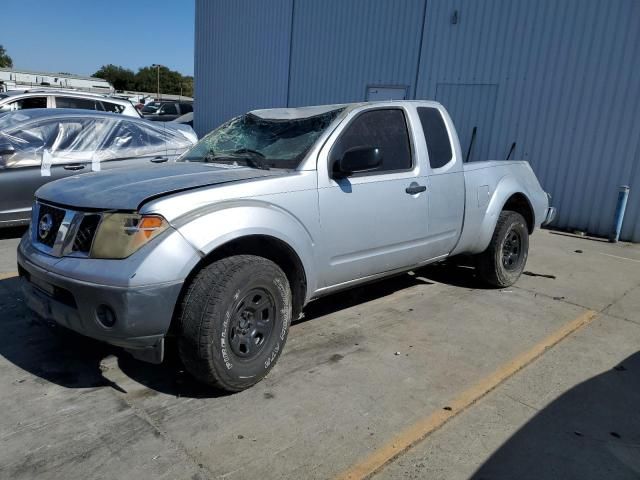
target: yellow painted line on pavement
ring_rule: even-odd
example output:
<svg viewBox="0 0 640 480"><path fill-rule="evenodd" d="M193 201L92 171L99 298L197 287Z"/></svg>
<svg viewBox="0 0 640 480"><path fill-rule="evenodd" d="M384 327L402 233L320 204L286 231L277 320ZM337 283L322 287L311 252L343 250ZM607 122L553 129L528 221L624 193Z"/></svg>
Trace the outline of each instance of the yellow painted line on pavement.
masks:
<svg viewBox="0 0 640 480"><path fill-rule="evenodd" d="M597 312L588 309L576 318L548 336L528 350L520 354L474 385L449 402L446 409L439 410L421 419L365 458L338 475L335 479L344 480L357 480L366 478L378 471L391 461L441 427L449 420L465 410L516 373L539 357L548 350L576 331L588 324L597 316Z"/></svg>
<svg viewBox="0 0 640 480"><path fill-rule="evenodd" d="M3 273L0 273L0 280L8 279L11 278L16 277L18 276L18 272L7 272Z"/></svg>

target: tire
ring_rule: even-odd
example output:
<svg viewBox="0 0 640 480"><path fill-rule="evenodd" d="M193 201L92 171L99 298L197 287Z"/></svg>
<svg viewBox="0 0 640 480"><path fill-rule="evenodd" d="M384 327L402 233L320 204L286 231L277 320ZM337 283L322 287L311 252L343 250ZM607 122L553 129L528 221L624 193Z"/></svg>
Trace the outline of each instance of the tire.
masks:
<svg viewBox="0 0 640 480"><path fill-rule="evenodd" d="M529 238L528 229L524 217L516 212L505 210L500 213L491 241L486 250L477 256L477 270L481 279L492 286L501 288L513 285L519 278L525 267L528 256Z"/></svg>
<svg viewBox="0 0 640 480"><path fill-rule="evenodd" d="M276 264L264 258L250 255L237 255L221 259L205 267L197 273L188 286L183 298L179 320L178 352L186 370L198 380L214 387L233 392L241 391L257 383L268 374L281 353L287 338L292 314L291 290L286 275Z"/></svg>

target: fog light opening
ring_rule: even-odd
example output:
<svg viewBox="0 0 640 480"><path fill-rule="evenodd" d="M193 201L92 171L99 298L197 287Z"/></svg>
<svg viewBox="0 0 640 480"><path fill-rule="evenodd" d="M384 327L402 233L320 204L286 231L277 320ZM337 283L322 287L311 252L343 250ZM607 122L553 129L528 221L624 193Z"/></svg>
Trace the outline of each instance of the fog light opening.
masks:
<svg viewBox="0 0 640 480"><path fill-rule="evenodd" d="M109 306L105 305L99 305L96 309L96 316L101 325L107 328L111 328L115 325L117 318L115 313Z"/></svg>

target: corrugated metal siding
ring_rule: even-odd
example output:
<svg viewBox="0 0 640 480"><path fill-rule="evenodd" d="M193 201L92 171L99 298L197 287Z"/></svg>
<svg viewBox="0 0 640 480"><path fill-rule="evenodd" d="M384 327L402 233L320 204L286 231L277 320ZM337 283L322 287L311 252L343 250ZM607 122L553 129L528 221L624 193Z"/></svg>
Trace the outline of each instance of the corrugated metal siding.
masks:
<svg viewBox="0 0 640 480"><path fill-rule="evenodd" d="M230 0L222 1L196 0L195 63L194 67L196 108L194 114L194 125L198 135L203 135L228 119L251 109L286 105L289 62L292 0L270 0L264 3L253 0Z"/></svg>
<svg viewBox="0 0 640 480"><path fill-rule="evenodd" d="M424 10L424 0L401 0L397 1L379 0L295 0L291 60L291 79L289 101L289 106L297 106L339 102L364 101L367 85L388 85L409 86L414 85L417 71Z"/></svg>
<svg viewBox="0 0 640 480"><path fill-rule="evenodd" d="M435 98L441 83L484 84L499 84L496 106L489 130L490 134L488 156L492 158L504 158L512 142L518 143L512 158L524 158L530 162L545 189L553 194L553 203L560 209L556 226L585 230L598 235L606 235L611 225L619 184L631 184L633 189L623 228L623 238L640 242L640 175L638 171L640 127L640 2L633 0L564 0L560 2L553 0L428 0L421 63L421 73L417 87L417 98ZM463 111L459 118L452 112L455 121L464 125L471 113ZM459 15L459 24L452 24L450 20L455 9Z"/></svg>
<svg viewBox="0 0 640 480"><path fill-rule="evenodd" d="M439 97L450 104L455 122L462 126L478 123L479 157L504 158L513 142L518 144L512 158L528 159L560 212L556 225L606 236L611 225L618 185L630 183L632 190L621 238L640 241L640 12L639 0L426 0L235 0L197 0L196 23L196 129L201 134L233 115L249 109L273 105L303 105L364 100L368 85L407 85L411 96L430 99ZM478 85L497 85L494 107L484 98L467 98L469 89L438 94L439 85L468 85L484 95ZM451 24L453 11L458 10L458 24ZM494 108L492 115L481 115L485 108Z"/></svg>
<svg viewBox="0 0 640 480"><path fill-rule="evenodd" d="M447 107L449 113L456 122L456 128L464 157L469 153L468 161L479 160L489 158L490 146L489 142L491 138L498 90L498 84L461 84L437 83L435 99ZM477 131L471 146L474 127Z"/></svg>

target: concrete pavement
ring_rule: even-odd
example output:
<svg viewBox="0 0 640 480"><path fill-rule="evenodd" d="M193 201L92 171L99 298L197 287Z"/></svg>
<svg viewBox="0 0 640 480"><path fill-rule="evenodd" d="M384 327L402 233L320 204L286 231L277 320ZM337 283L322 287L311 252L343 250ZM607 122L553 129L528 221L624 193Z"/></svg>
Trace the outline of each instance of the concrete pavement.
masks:
<svg viewBox="0 0 640 480"><path fill-rule="evenodd" d="M255 388L229 396L194 383L175 360L159 367L137 362L121 351L37 322L22 306L16 279L0 280L0 402L0 478L250 478L332 478L381 449L398 434L447 405L461 393L586 312L599 314L592 323L571 335L399 457L390 460L376 475L391 478L465 478L478 471L479 478L516 478L532 445L544 444L544 434L572 409L562 398L575 398L574 390L603 374L613 395L634 399L640 390L636 355L639 337L640 249L638 245L616 245L544 231L533 236L527 272L512 289L486 290L475 279L473 270L462 264L441 265L326 298L307 306L304 319L293 326L285 351L272 373ZM630 430L639 415L623 401L610 404L618 412L612 422L590 420L590 416L569 419L593 446L606 452L584 457L612 468L608 471L640 474L628 457L640 440L613 421L626 418ZM570 455L561 455L565 438L555 430L549 447L535 450L540 455L556 452L557 469L546 469L536 478L555 478L553 472L565 472L580 448L569 448ZM15 271L15 239L0 240L0 272ZM621 362L629 364L627 378L637 379L620 384L610 370ZM622 438L598 436L609 423ZM606 442L626 441L620 449Z"/></svg>

